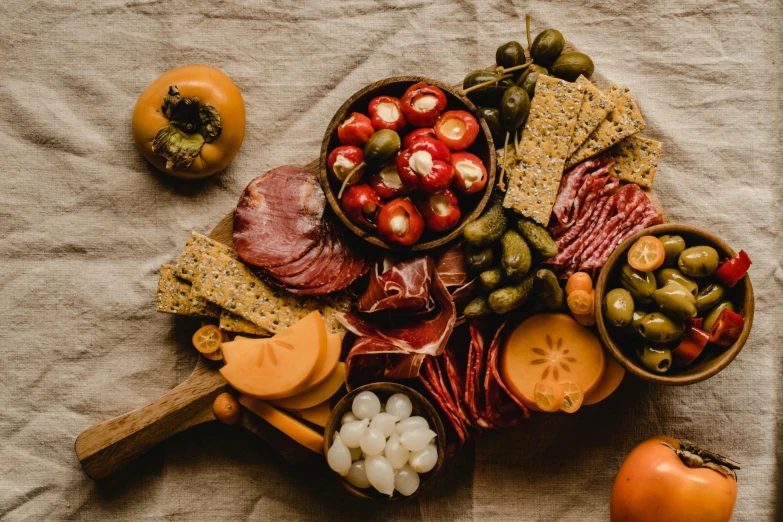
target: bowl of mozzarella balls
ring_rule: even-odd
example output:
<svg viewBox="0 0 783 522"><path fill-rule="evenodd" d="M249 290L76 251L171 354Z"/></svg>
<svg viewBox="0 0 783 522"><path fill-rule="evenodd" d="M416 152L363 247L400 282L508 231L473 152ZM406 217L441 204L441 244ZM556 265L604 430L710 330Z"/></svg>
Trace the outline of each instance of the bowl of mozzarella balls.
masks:
<svg viewBox="0 0 783 522"><path fill-rule="evenodd" d="M433 406L417 391L401 384L382 382L358 387L343 397L333 409L325 428L324 449L329 468L337 474L346 490L358 497L377 500L398 500L412 497L434 480L442 466L444 458L445 432L442 422Z"/></svg>

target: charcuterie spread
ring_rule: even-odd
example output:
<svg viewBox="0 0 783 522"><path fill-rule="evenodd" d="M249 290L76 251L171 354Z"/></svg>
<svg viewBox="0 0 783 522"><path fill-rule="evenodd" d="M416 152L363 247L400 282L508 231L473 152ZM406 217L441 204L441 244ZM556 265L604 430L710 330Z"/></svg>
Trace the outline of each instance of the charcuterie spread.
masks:
<svg viewBox="0 0 783 522"><path fill-rule="evenodd" d="M628 372L658 382L687 385L722 370L741 349L752 321L751 258L694 226L681 233L659 231L667 219L652 189L664 144L639 134L647 127L638 102L627 87L591 79L596 65L551 28L532 39L528 25L526 47L514 40L498 47L495 67L470 72L456 89L418 77L391 79L362 90L338 112L324 139L319 174L313 167L279 166L250 180L233 212L230 235L217 240L192 231L181 253L160 269L156 310L204 320L192 343L231 388L213 400L214 417L229 425L252 413L320 457L353 494L390 499L410 497L470 440L491 429L523 428L530 417L561 412L572 414L610 398ZM138 145L157 167L185 175L209 174L203 164L227 136L242 142L235 125L244 125L244 109L211 105L211 97L196 98L182 72L159 79L135 111L160 102L167 120L151 140L149 123L134 133ZM612 521L645 521L631 502L650 502L644 486L634 487L620 478L673 481L696 488L687 475L664 478L645 461L644 451L688 469L701 467L727 496L719 513L698 520L729 521L736 492L736 462L666 437L646 442L627 457L612 493ZM390 394L365 388L387 383L412 391ZM235 88L229 79L215 76L229 95ZM230 147L221 155L223 167L236 153ZM426 405L436 414L411 415Z"/></svg>

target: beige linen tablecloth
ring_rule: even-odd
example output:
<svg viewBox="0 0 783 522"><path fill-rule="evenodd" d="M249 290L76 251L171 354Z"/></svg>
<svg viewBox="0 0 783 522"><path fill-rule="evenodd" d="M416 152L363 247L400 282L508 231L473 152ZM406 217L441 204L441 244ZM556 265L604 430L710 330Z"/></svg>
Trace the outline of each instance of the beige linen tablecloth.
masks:
<svg viewBox="0 0 783 522"><path fill-rule="evenodd" d="M696 441L743 462L735 520L751 522L779 520L782 382L781 373L781 186L782 15L780 1L673 1L446 2L423 0L268 2L4 0L0 5L0 144L0 347L0 520L444 520L607 521L611 484L624 455L639 441L662 432ZM410 502L382 505L357 502L322 474L288 465L251 433L214 424L195 428L174 438L110 480L96 483L84 475L73 452L74 439L85 427L148 403L185 379L197 359L187 340L198 323L154 313L157 267L175 257L191 229L207 232L230 210L248 181L278 164L307 162L317 156L323 131L340 103L367 83L393 75L420 74L456 84L469 71L492 63L496 46L512 39L524 41L524 12L532 13L534 32L553 25L593 59L602 75L630 88L645 114L648 136L665 142L655 187L671 219L707 227L752 255L757 317L747 347L727 370L706 382L685 388L656 387L629 377L612 399L573 415L537 415L520 429L488 434L467 447L439 487ZM224 70L241 89L247 106L247 132L243 148L227 171L206 181L186 183L153 172L134 147L130 131L130 112L141 90L165 70L189 63L206 63Z"/></svg>

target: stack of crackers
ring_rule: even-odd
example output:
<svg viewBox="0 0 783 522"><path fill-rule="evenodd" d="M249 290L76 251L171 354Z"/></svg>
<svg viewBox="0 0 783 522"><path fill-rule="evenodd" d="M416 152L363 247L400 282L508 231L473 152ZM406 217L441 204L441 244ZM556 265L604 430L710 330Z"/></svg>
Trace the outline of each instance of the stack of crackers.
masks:
<svg viewBox="0 0 783 522"><path fill-rule="evenodd" d="M157 311L174 314L218 318L220 329L233 332L267 336L278 333L313 311L320 310L324 317L324 321L330 331L344 333L344 329L335 318L336 312L350 309L350 299L325 299L301 298L271 286L249 269L239 258L233 249L194 231L190 236L182 254L175 265L162 265L157 292Z"/></svg>
<svg viewBox="0 0 783 522"><path fill-rule="evenodd" d="M541 74L538 79L528 118L521 135L518 150L514 158L515 163L508 175L508 186L503 205L547 227L564 170L607 150L616 160L609 173L624 181L635 183L647 189L652 186L663 143L635 135L645 129L646 125L639 109L627 88L613 84L603 92L582 75L572 83ZM509 148L504 154L511 154L513 149Z"/></svg>

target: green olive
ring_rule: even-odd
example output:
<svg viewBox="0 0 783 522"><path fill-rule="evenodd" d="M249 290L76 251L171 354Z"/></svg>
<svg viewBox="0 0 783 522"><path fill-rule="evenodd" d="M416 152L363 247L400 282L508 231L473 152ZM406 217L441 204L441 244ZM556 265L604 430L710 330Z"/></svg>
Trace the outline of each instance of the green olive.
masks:
<svg viewBox="0 0 783 522"><path fill-rule="evenodd" d="M565 43L563 35L558 31L554 29L548 29L538 34L532 44L530 53L533 60L537 63L545 65L550 65L555 61L562 51Z"/></svg>
<svg viewBox="0 0 783 522"><path fill-rule="evenodd" d="M488 107L478 107L478 116L484 119L489 129L496 146L502 146L505 134L500 121L500 113L499 109Z"/></svg>
<svg viewBox="0 0 783 522"><path fill-rule="evenodd" d="M656 343L666 343L678 340L685 334L685 326L683 322L674 320L660 312L654 312L644 316L639 322L637 329L637 333L643 338L648 341Z"/></svg>
<svg viewBox="0 0 783 522"><path fill-rule="evenodd" d="M401 143L400 137L395 131L388 129L383 129L375 132L369 139L365 145L364 150L364 161L371 167L379 167L383 166L396 156L400 149Z"/></svg>
<svg viewBox="0 0 783 522"><path fill-rule="evenodd" d="M680 255L678 261L678 266L685 275L693 277L705 277L710 275L717 270L719 262L719 257L718 253L713 247L707 246L695 246L684 250Z"/></svg>
<svg viewBox="0 0 783 522"><path fill-rule="evenodd" d="M665 235L658 238L663 244L665 251L665 257L664 266L676 266L679 256L686 248L686 244L684 240L681 236L673 235Z"/></svg>
<svg viewBox="0 0 783 522"><path fill-rule="evenodd" d="M624 327L631 323L633 318L634 304L631 294L627 290L620 288L615 288L607 293L604 298L604 316L608 324L619 328Z"/></svg>
<svg viewBox="0 0 783 522"><path fill-rule="evenodd" d="M525 122L528 116L530 108L530 99L526 91L520 87L513 86L508 88L502 97L500 105L500 111L501 123L506 132L511 132L521 127Z"/></svg>
<svg viewBox="0 0 783 522"><path fill-rule="evenodd" d="M549 73L545 67L535 64L531 64L524 72L517 81L517 85L523 88L528 94L530 99L534 98L536 82L540 74L549 75Z"/></svg>
<svg viewBox="0 0 783 522"><path fill-rule="evenodd" d="M722 284L712 283L703 288L696 296L696 306L698 311L701 312L709 309L718 304L724 297L727 290Z"/></svg>
<svg viewBox="0 0 783 522"><path fill-rule="evenodd" d="M623 331L628 337L637 337L638 335L637 328L642 319L647 313L646 311L636 308L635 308L633 312L631 322L627 325Z"/></svg>
<svg viewBox="0 0 783 522"><path fill-rule="evenodd" d="M683 274L678 269L670 268L666 268L659 270L656 274L656 280L659 288L663 287L671 281L674 281L680 284L686 288L695 296L698 292L698 284L694 281Z"/></svg>
<svg viewBox="0 0 783 522"><path fill-rule="evenodd" d="M470 92L466 95L475 105L497 106L506 89L514 84L513 78L506 78L495 83ZM463 89L467 89L484 82L492 80L496 80L502 76L494 70L481 69L468 74L463 81Z"/></svg>
<svg viewBox="0 0 783 522"><path fill-rule="evenodd" d="M562 53L551 66L551 71L553 76L573 83L580 75L584 75L588 80L594 72L594 65L591 59L587 55L576 51Z"/></svg>
<svg viewBox="0 0 783 522"><path fill-rule="evenodd" d="M656 290L654 294L654 300L661 310L667 315L676 319L688 319L696 316L697 312L695 298L689 289L675 281L669 281L665 286Z"/></svg>
<svg viewBox="0 0 783 522"><path fill-rule="evenodd" d="M526 61L525 51L521 44L515 41L510 41L498 47L496 51L496 65L506 68L511 68L525 63Z"/></svg>
<svg viewBox="0 0 783 522"><path fill-rule="evenodd" d="M702 330L709 332L712 328L717 319L720 314L724 309L728 309L734 311L734 306L732 302L727 300L724 300L717 304L705 317L702 324Z"/></svg>
<svg viewBox="0 0 783 522"><path fill-rule="evenodd" d="M657 287L654 275L651 273L638 271L634 269L627 263L621 268L620 275L620 280L622 287L629 291L635 300L644 303L649 303L653 301L653 296Z"/></svg>
<svg viewBox="0 0 783 522"><path fill-rule="evenodd" d="M661 374L666 372L672 367L672 357L671 350L667 347L652 346L648 344L644 344L637 349L637 355L642 365L648 370L652 372Z"/></svg>

